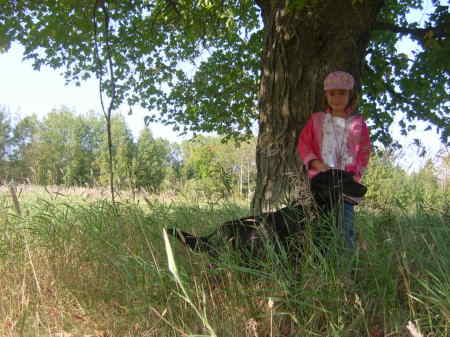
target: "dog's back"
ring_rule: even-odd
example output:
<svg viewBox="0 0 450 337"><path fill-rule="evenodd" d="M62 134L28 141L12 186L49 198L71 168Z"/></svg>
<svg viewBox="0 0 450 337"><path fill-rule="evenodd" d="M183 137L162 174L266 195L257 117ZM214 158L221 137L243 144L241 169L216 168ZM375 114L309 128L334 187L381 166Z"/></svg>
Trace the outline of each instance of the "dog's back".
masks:
<svg viewBox="0 0 450 337"><path fill-rule="evenodd" d="M230 248L257 254L267 241L277 242L286 247L290 236L303 232L308 221L302 205L285 207L273 212L265 213L258 216L241 218L225 222L209 235L205 236L195 236L189 233L173 228L166 231L194 251L205 252L212 256L217 256L225 249ZM354 181L352 175L343 171L333 169L319 174L312 180L311 189L321 212L329 213L342 198L343 193L362 198L366 191L364 186ZM318 230L314 242L318 241L321 235Z"/></svg>
<svg viewBox="0 0 450 337"><path fill-rule="evenodd" d="M304 230L306 219L303 211L301 207L288 206L274 212L265 213L259 216L251 216L228 221L222 224L213 232L205 236L197 236L178 229L172 228L167 229L167 232L192 250L199 252L205 252L213 256L219 255L223 250L230 249L237 250L257 256L264 247L266 240L276 241L280 243L286 243L288 237Z"/></svg>

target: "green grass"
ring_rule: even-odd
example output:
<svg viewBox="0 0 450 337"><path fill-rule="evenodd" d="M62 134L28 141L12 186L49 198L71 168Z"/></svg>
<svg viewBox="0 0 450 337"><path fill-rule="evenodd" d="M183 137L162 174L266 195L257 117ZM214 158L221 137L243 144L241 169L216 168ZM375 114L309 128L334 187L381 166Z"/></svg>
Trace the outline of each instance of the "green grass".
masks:
<svg viewBox="0 0 450 337"><path fill-rule="evenodd" d="M363 336L411 336L405 327L411 320L425 336L450 336L450 255L448 250L450 239L450 227L443 211L420 208L379 213L366 209L359 209L356 223L363 243L355 256L336 253L324 260L311 246L298 266L286 266L282 257L269 253L258 269L240 267L232 257L224 257L213 270L206 256L190 253L173 240L165 247L162 228L176 226L198 233L206 233L223 221L248 214L248 210L236 204L192 204L184 200L162 202L155 200L148 203L124 202L113 206L109 201L62 198L47 198L21 199L22 216L17 216L8 197L3 195L0 200L0 336L50 336L61 333L79 336L117 337L122 336L219 336L223 337L308 336L358 337ZM172 250L176 273L169 269L167 254Z"/></svg>

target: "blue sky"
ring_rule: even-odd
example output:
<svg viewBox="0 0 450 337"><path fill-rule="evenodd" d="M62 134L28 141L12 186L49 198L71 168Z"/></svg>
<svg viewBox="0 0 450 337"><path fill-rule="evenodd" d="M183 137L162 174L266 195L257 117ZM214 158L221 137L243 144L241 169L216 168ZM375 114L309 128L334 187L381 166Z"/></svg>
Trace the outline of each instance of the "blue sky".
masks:
<svg viewBox="0 0 450 337"><path fill-rule="evenodd" d="M6 53L0 54L0 104L7 107L11 113L19 118L34 113L41 117L54 109L64 105L81 114L93 110L101 113L97 81L91 80L82 83L80 87L70 84L66 85L63 77L59 72L43 66L40 71L34 71L30 61L22 61L22 54L23 48L16 44ZM406 137L400 135L398 127L394 126L390 129L393 135L404 147L404 154L400 162L403 167L410 170L417 169L425 160L417 156L417 149L412 143L414 138L419 138L428 151L428 157L433 158L438 150L442 148L436 131L425 132L426 123L419 123L417 131ZM137 135L144 126L143 119L146 113L141 109L134 109L133 115L124 114L126 120L134 135ZM168 127L160 124L152 124L150 128L155 136L165 138L173 142L183 139ZM423 21L426 17L426 11L412 13L415 21ZM404 45L405 49L414 47L405 40Z"/></svg>

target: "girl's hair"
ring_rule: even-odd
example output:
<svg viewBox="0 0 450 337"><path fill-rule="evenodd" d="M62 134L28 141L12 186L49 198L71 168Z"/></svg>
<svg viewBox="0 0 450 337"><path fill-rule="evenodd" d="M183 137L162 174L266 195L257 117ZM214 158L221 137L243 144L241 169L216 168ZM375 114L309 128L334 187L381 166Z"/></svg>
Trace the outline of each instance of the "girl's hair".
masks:
<svg viewBox="0 0 450 337"><path fill-rule="evenodd" d="M349 89L349 100L348 104L346 108L351 108L352 112L356 111L357 106L359 102L359 96L356 90L354 89ZM326 94L325 93L323 97L325 109L331 108L328 104L326 96Z"/></svg>

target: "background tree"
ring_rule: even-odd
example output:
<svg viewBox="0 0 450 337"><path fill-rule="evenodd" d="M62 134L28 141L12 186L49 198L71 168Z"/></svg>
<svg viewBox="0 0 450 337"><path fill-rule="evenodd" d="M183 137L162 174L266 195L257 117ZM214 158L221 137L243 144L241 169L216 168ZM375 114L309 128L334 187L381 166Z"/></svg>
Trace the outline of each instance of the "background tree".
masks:
<svg viewBox="0 0 450 337"><path fill-rule="evenodd" d="M168 140L158 139L154 139L152 133L148 128L144 128L141 132L138 139L134 165L134 170L135 186L138 188L142 188L149 192L155 192L159 191L168 171L170 160L170 146Z"/></svg>
<svg viewBox="0 0 450 337"><path fill-rule="evenodd" d="M408 184L408 177L406 171L396 164L396 154L390 151L380 151L370 157L371 164L363 178L363 183L370 187L365 197L367 204L373 208L384 212L390 209L395 205L407 206L402 204L402 202L411 200L412 192L410 188L413 184Z"/></svg>
<svg viewBox="0 0 450 337"><path fill-rule="evenodd" d="M171 143L170 146L170 150L168 155L168 159L169 165L165 182L166 187L171 189L175 189L179 188L185 184L186 178L184 167L184 160L182 148L179 143Z"/></svg>
<svg viewBox="0 0 450 337"><path fill-rule="evenodd" d="M215 193L220 195L220 197L225 198L229 197L233 192L242 193L245 185L245 190L247 197L249 192L254 190L255 176L255 150L254 152L255 139L237 144L233 141L227 141L222 137L214 137L198 136L192 140L183 142L184 171L187 179L194 182L195 188L208 190L211 195Z"/></svg>
<svg viewBox="0 0 450 337"><path fill-rule="evenodd" d="M202 191L207 194L207 198L212 198L216 193L222 198L229 196L232 190L232 183L230 171L225 167L225 163L221 162L218 156L219 151L217 149L220 139L216 137L198 136L190 141L186 141L182 143L185 162L184 162L187 180L190 190Z"/></svg>
<svg viewBox="0 0 450 337"><path fill-rule="evenodd" d="M415 197L416 204L428 206L434 209L445 209L445 205L449 208L450 197L447 192L447 196L441 192L445 191L446 186L440 183L437 163L430 159L428 159L424 166L416 173L411 174L411 181L416 183L412 185L415 187L415 193L411 194Z"/></svg>
<svg viewBox="0 0 450 337"><path fill-rule="evenodd" d="M449 127L448 87L450 47L448 37L450 24L448 8L442 2L433 0L434 12L421 23L408 21L407 15L411 9L422 9L423 0L349 0L329 1L297 0L276 1L248 0L202 1L129 1L108 0L89 2L57 1L4 1L0 2L0 39L5 50L13 39L25 45L25 57L33 60L36 69L45 64L58 68L64 67L67 80L78 82L94 74L98 77L98 59L111 62L110 75L103 83L105 90L119 102L138 103L156 114L148 116L148 121L157 119L159 112L163 122L194 130L213 131L238 137L249 132L254 118L259 117L259 130L256 156L258 172L253 207L258 211L278 201L292 184L291 177L302 177L301 166L295 149L298 134L311 112L322 109L322 80L327 73L337 69L346 70L355 76L357 89L363 89L361 112L370 119L374 137L386 142L392 141L388 130L398 109L407 115L399 125L405 133L414 127L415 120L426 120L437 127L444 143L448 143ZM414 57L398 52L397 42L406 34L418 44ZM93 58L93 50L109 58ZM96 34L106 27L111 27L107 34Z"/></svg>
<svg viewBox="0 0 450 337"><path fill-rule="evenodd" d="M72 132L71 128L75 117L72 112L67 109L63 108L59 110L54 110L45 116L39 127L37 142L33 144L34 160L33 167L37 179L37 183L43 185L58 185L68 182L64 179L69 163L73 157L69 150Z"/></svg>
<svg viewBox="0 0 450 337"><path fill-rule="evenodd" d="M14 128L13 135L13 140L14 148L12 154L12 161L10 171L15 180L19 182L33 182L33 173L32 175L33 160L32 156L33 150L32 148L37 136L38 122L37 116L34 114L21 119Z"/></svg>
<svg viewBox="0 0 450 337"><path fill-rule="evenodd" d="M256 138L252 136L248 141L240 143L238 147L235 151L237 155L236 161L237 169L235 173L236 177L236 184L238 185L240 196L246 196L250 201L250 197L254 191L254 188L256 184Z"/></svg>
<svg viewBox="0 0 450 337"><path fill-rule="evenodd" d="M94 163L96 159L100 155L102 138L105 129L100 116L91 113L87 115L81 115L74 117L73 123L71 127L72 131L70 143L68 145L68 150L71 155L69 164L66 170L65 179L66 184L70 185L85 186L94 186L96 178L99 172L94 170Z"/></svg>
<svg viewBox="0 0 450 337"><path fill-rule="evenodd" d="M99 138L103 129L99 130L99 120L92 117L79 116L69 109L64 107L52 110L41 122L36 122L36 118L25 119L17 125L18 148L19 153L33 172L34 176L34 182L38 184L63 184L68 186L92 184L93 163L99 146Z"/></svg>
<svg viewBox="0 0 450 337"><path fill-rule="evenodd" d="M256 172L256 160L255 156L256 138L252 137L244 141L237 143L231 140L226 141L224 137L208 137L209 149L214 153L212 164L216 163L216 168L213 169L217 176L216 180L220 182L225 186L233 187L235 191L241 194L245 190L247 196L254 191Z"/></svg>
<svg viewBox="0 0 450 337"><path fill-rule="evenodd" d="M121 115L114 115L111 120L111 134L112 146L111 148L113 161L114 179L114 185L120 189L131 188L133 183L133 171L132 167L133 163L134 147L133 137L130 129L126 124L124 117ZM96 166L99 171L99 183L103 186L110 184L110 163L108 134L104 128L102 137L101 150L96 160Z"/></svg>
<svg viewBox="0 0 450 337"><path fill-rule="evenodd" d="M448 191L449 187L450 177L450 149L447 150L440 155L440 164L437 170L437 175L441 184L446 191Z"/></svg>
<svg viewBox="0 0 450 337"><path fill-rule="evenodd" d="M11 142L13 138L11 120L10 112L4 106L0 106L0 185L2 180L7 180L10 178L7 172L9 167L9 160Z"/></svg>

